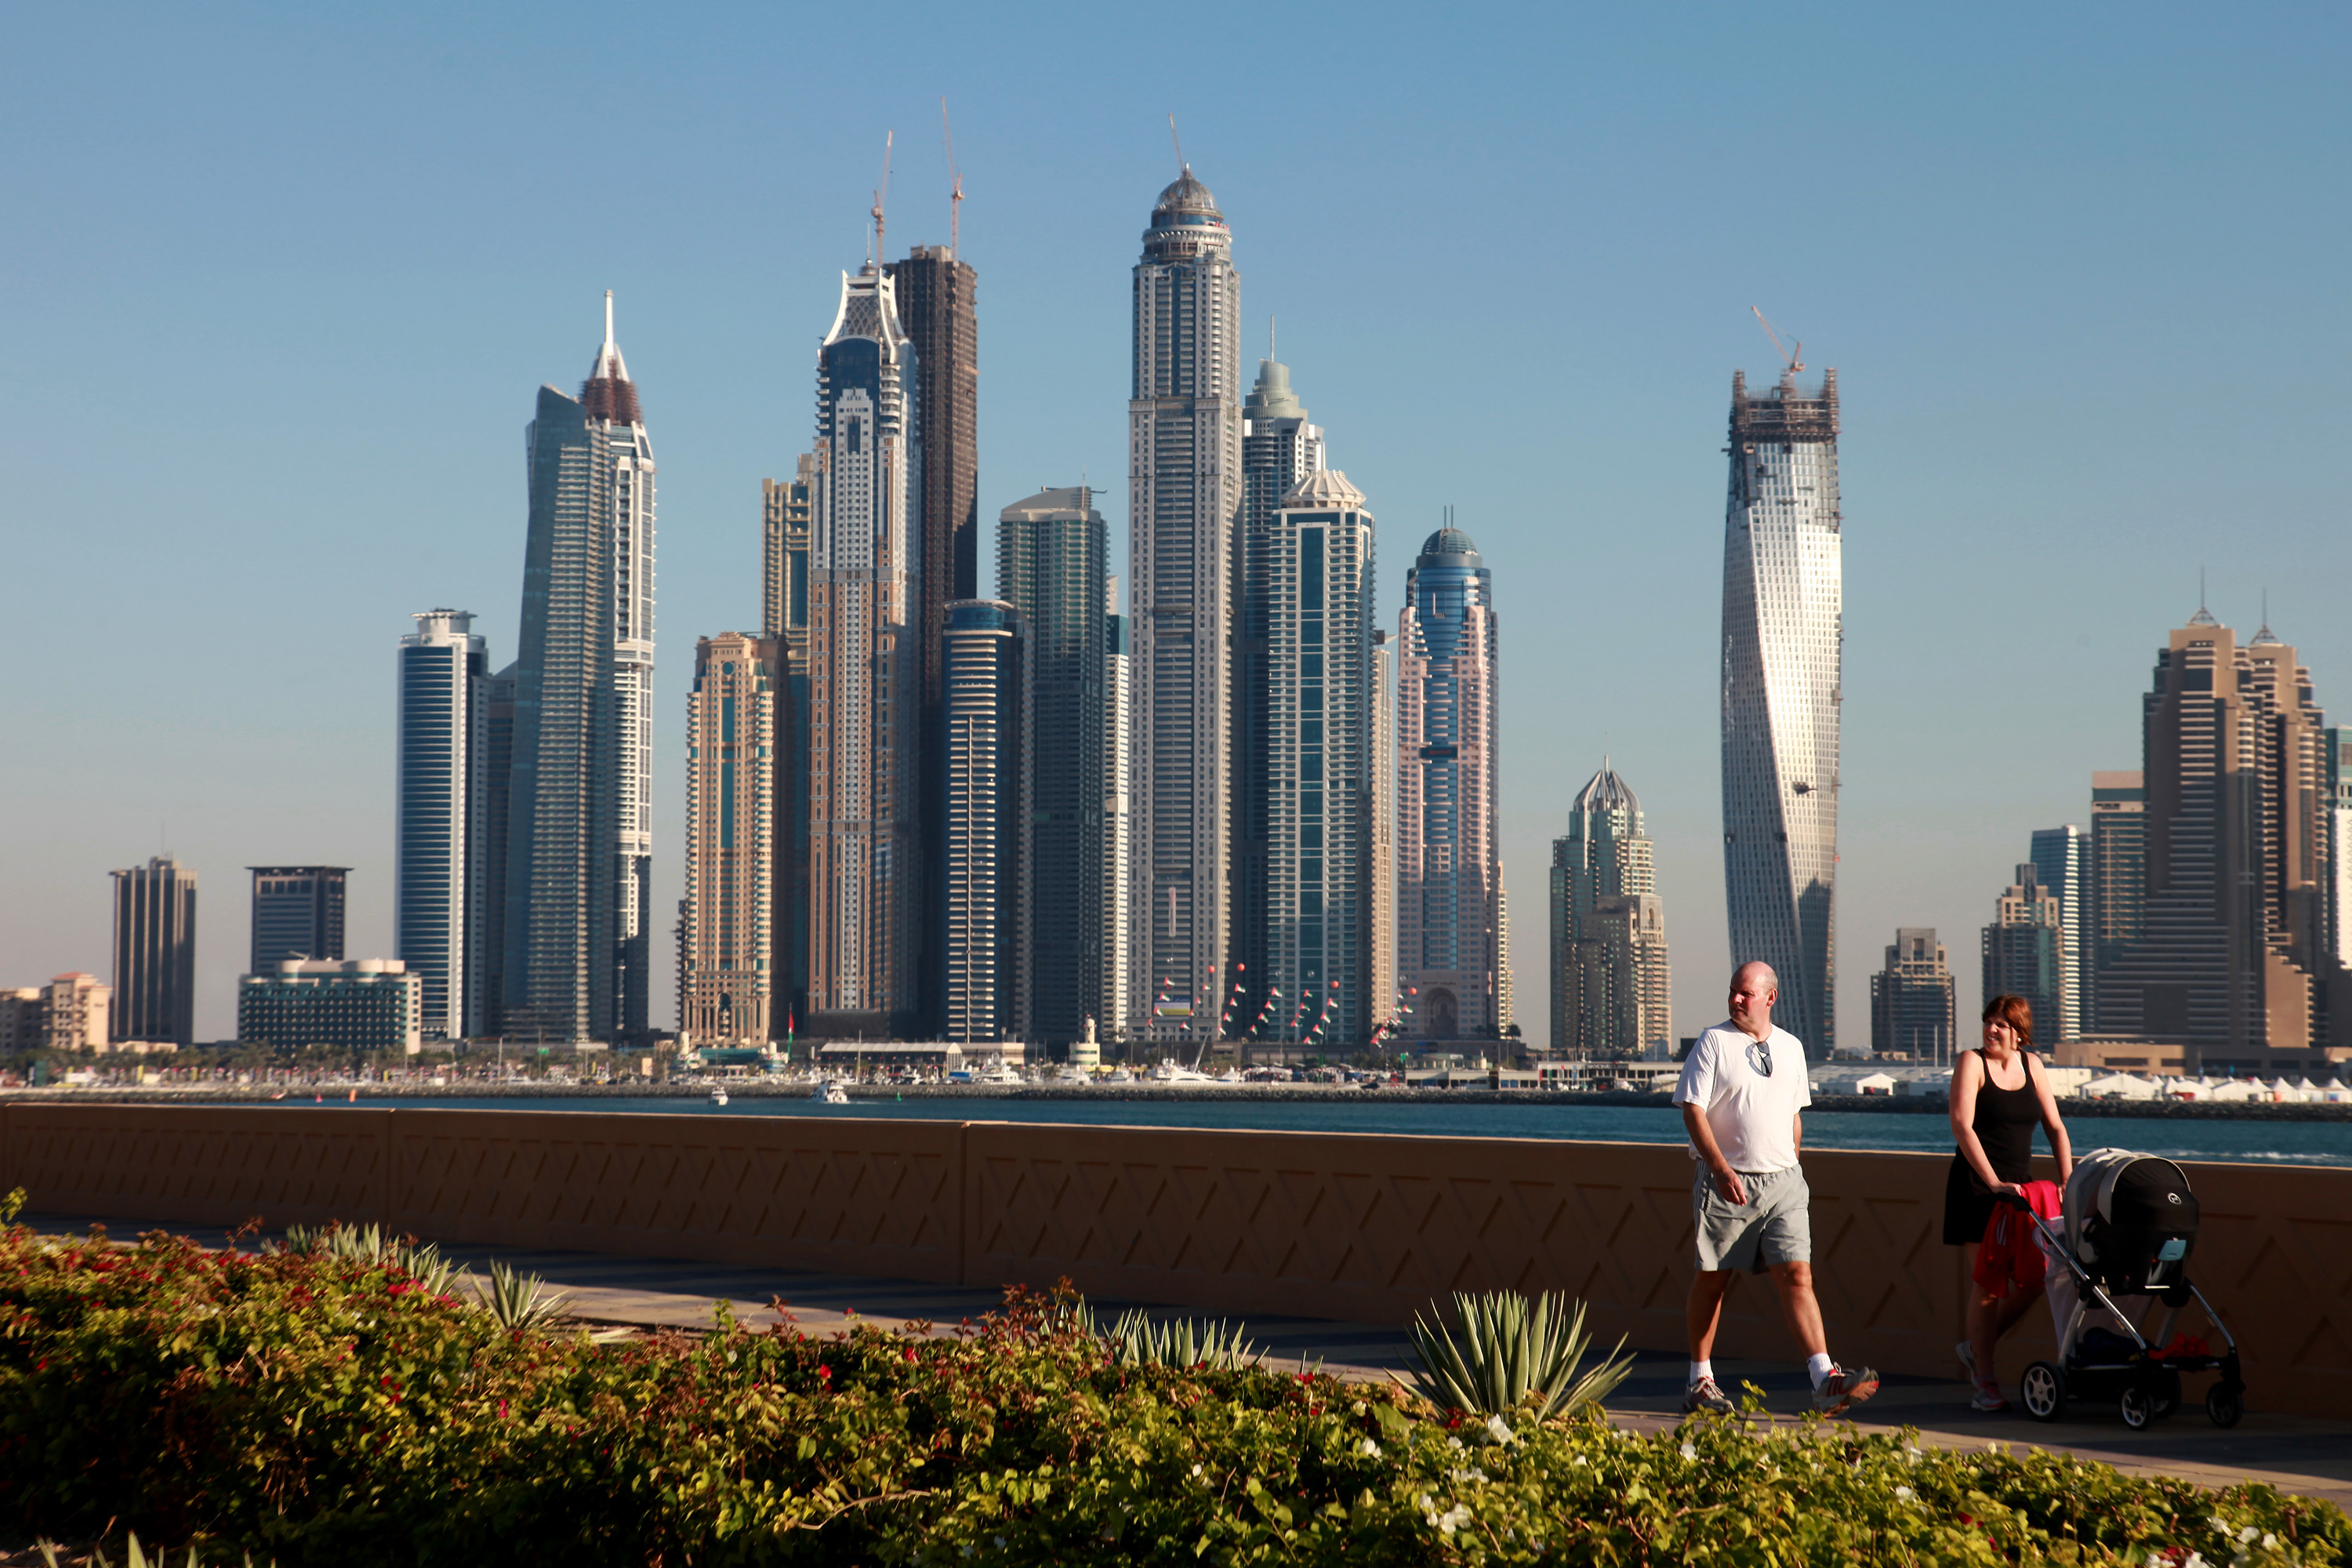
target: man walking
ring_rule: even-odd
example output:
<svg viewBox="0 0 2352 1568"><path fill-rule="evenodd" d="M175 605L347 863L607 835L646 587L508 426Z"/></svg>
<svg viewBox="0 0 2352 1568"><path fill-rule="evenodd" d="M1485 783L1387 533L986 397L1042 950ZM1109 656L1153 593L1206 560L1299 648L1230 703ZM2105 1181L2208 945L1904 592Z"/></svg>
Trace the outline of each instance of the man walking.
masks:
<svg viewBox="0 0 2352 1568"><path fill-rule="evenodd" d="M1873 1370L1845 1371L1831 1359L1811 1273L1810 1194L1800 1162L1802 1110L1811 1100L1802 1044L1770 1022L1778 979L1769 965L1752 961L1738 967L1730 984L1730 1019L1704 1032L1689 1053L1675 1092L1698 1166L1693 1194L1697 1270L1686 1305L1691 1362L1683 1410L1728 1412L1735 1408L1712 1376L1711 1358L1723 1298L1736 1270L1771 1273L1790 1328L1807 1353L1815 1409L1832 1415L1874 1394L1880 1380Z"/></svg>

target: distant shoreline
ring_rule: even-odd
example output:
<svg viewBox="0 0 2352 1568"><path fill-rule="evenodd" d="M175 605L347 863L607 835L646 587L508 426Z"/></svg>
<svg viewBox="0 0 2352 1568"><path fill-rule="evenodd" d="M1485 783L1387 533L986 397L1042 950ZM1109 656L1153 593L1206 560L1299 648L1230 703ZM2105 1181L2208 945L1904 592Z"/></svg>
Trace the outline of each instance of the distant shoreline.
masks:
<svg viewBox="0 0 2352 1568"><path fill-rule="evenodd" d="M1371 1090L1315 1087L1152 1088L1136 1084L1099 1087L941 1085L898 1086L843 1085L852 1100L1026 1101L1306 1104L1319 1103L1669 1108L1665 1092L1392 1089ZM133 1087L63 1086L0 1089L0 1103L274 1105L346 1104L352 1086L287 1090L281 1100L261 1087L210 1085L172 1089L151 1085ZM2189 1121L2352 1122L2352 1102L2291 1102L2142 1100L2062 1099L2060 1109L2068 1120L2116 1118ZM360 1101L394 1103L415 1100L709 1100L711 1086L667 1083L613 1085L454 1082L441 1085L360 1085ZM1811 1109L1819 1113L1946 1114L1942 1096L1817 1095ZM725 1085L730 1099L806 1101L810 1087L745 1080Z"/></svg>

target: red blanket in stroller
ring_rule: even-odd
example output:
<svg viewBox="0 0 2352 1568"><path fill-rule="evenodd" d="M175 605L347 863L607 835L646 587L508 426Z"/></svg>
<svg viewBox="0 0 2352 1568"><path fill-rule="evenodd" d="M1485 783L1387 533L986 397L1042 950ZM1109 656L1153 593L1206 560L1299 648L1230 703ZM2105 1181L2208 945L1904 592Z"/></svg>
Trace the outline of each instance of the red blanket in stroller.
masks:
<svg viewBox="0 0 2352 1568"><path fill-rule="evenodd" d="M2011 1203L1999 1204L1989 1219L1973 1275L1979 1287L2006 1294L2018 1290L2030 1290L2041 1285L2050 1262L2039 1242L2038 1226L2024 1210ZM2061 1215L2062 1198L2059 1187L2050 1181L2024 1183L2021 1192L2034 1216L2053 1220Z"/></svg>

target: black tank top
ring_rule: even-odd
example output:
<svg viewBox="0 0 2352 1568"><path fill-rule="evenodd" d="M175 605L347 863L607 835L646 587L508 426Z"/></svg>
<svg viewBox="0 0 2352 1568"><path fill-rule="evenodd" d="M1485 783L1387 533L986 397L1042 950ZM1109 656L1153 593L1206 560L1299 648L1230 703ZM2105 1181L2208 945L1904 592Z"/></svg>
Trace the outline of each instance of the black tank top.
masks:
<svg viewBox="0 0 2352 1568"><path fill-rule="evenodd" d="M2039 1106L2031 1068L2026 1066L2024 1082L2015 1089L2000 1088L1993 1080L1980 1052L1970 1052L1979 1055L1984 1078L1978 1090L1971 1125L1997 1177L2005 1182L2022 1183L2031 1179L2033 1132L2040 1121Z"/></svg>

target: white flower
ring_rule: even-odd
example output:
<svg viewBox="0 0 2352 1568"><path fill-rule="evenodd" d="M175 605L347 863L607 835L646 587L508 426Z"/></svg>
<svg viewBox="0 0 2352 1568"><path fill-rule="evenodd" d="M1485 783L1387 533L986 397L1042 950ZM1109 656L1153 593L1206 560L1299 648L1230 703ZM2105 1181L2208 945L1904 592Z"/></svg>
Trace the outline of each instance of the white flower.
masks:
<svg viewBox="0 0 2352 1568"><path fill-rule="evenodd" d="M1191 1474L1194 1477L1200 1477L1202 1473L1202 1464L1197 1463L1192 1467Z"/></svg>
<svg viewBox="0 0 2352 1568"><path fill-rule="evenodd" d="M2250 1542L2253 1541L2258 1532L2256 1526L2249 1524L2239 1533L2238 1540L2242 1542Z"/></svg>
<svg viewBox="0 0 2352 1568"><path fill-rule="evenodd" d="M1449 1536L1456 1531L1460 1525L1468 1521L1471 1513L1465 1505L1458 1505L1434 1519L1433 1522L1442 1532Z"/></svg>
<svg viewBox="0 0 2352 1568"><path fill-rule="evenodd" d="M1895 1489L1894 1495L1899 1500L1909 1500L1916 1495L1911 1488L1905 1486L1897 1486Z"/></svg>
<svg viewBox="0 0 2352 1568"><path fill-rule="evenodd" d="M1449 1436L1447 1442L1449 1448L1453 1451L1458 1453L1464 1450L1464 1446L1458 1437Z"/></svg>
<svg viewBox="0 0 2352 1568"><path fill-rule="evenodd" d="M1581 1454L1577 1454L1572 1462L1573 1467L1581 1467L1590 1464L1587 1457Z"/></svg>
<svg viewBox="0 0 2352 1568"><path fill-rule="evenodd" d="M1493 1441L1497 1444L1509 1444L1517 1441L1517 1435L1498 1413L1497 1415L1490 1415L1485 1428Z"/></svg>
<svg viewBox="0 0 2352 1568"><path fill-rule="evenodd" d="M1367 1458L1379 1458L1382 1452L1376 1440L1367 1437L1362 1440L1360 1452Z"/></svg>
<svg viewBox="0 0 2352 1568"><path fill-rule="evenodd" d="M1680 1447L1681 1457L1686 1460L1694 1460L1697 1456L1697 1451L1693 1442L1686 1440Z"/></svg>

